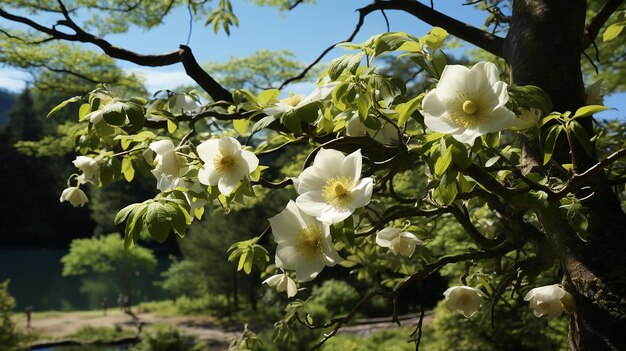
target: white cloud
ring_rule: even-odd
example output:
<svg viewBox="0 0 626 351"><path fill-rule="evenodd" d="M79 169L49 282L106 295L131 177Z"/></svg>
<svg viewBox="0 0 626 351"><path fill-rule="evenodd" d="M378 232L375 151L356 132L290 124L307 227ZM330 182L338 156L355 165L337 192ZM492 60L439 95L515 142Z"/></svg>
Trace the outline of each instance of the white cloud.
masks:
<svg viewBox="0 0 626 351"><path fill-rule="evenodd" d="M130 74L134 73L141 77L144 81L145 86L149 93L153 93L159 90L169 89L170 90L174 90L179 87L185 85L196 85L196 83L181 70L175 71L165 71L157 69L143 68L131 68L129 69L125 69L126 73Z"/></svg>
<svg viewBox="0 0 626 351"><path fill-rule="evenodd" d="M26 82L31 80L32 78L29 74L23 71L17 70L13 68L0 68L0 88L8 90L12 92L19 92L23 90L26 86Z"/></svg>

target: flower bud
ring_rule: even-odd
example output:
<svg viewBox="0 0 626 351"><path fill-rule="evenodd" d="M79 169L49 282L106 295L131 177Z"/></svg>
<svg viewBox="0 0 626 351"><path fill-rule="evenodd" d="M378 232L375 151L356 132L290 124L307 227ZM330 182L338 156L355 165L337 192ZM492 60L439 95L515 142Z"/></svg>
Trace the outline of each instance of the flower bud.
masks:
<svg viewBox="0 0 626 351"><path fill-rule="evenodd" d="M486 295L478 289L466 286L454 286L456 287L451 287L444 292L446 308L451 312L456 312L461 314L468 318L474 315L481 305L482 305L483 299Z"/></svg>
<svg viewBox="0 0 626 351"><path fill-rule="evenodd" d="M69 201L72 206L77 207L83 207L88 201L86 194L78 187L69 187L63 191L60 198L60 202Z"/></svg>
<svg viewBox="0 0 626 351"><path fill-rule="evenodd" d="M532 289L528 292L524 298L525 301L529 301L534 313L536 317L547 316L548 320L551 320L559 316L564 312L571 314L575 312L576 308L575 300L573 296L562 288L561 284L555 284Z"/></svg>

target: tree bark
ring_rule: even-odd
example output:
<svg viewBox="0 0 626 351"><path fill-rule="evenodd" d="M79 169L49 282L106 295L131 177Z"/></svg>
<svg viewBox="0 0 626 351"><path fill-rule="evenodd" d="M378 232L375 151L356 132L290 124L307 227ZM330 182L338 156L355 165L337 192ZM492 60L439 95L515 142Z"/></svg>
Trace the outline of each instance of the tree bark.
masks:
<svg viewBox="0 0 626 351"><path fill-rule="evenodd" d="M606 176L602 174L588 182L586 190L575 194L581 201L589 221L587 238L585 242L569 227L564 210L556 203L537 213L540 222L565 271L568 281L567 288L576 296L577 310L571 318L569 328L569 350L617 350L626 343L626 256L623 252L626 247L626 218L614 193L606 183ZM505 58L510 66L512 83L518 85L535 85L541 87L552 99L555 112L574 111L586 103L580 61L584 43L586 0L515 0L509 32L505 41ZM575 145L576 171L581 172L598 162L596 155L586 155L579 145ZM556 148L555 159L562 163L569 163L570 156L568 144L564 142ZM589 135L593 135L592 118L583 118L581 122ZM526 150L536 150L540 140L524 140ZM534 159L524 163L542 165L541 159ZM539 156L537 152L529 152L524 157L535 158ZM547 174L550 170L539 167L534 170Z"/></svg>

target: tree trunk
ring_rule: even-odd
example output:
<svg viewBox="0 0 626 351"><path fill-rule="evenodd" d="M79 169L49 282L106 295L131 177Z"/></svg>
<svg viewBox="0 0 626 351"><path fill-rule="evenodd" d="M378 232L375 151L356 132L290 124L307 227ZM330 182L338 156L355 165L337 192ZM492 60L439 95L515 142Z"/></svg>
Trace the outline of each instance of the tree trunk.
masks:
<svg viewBox="0 0 626 351"><path fill-rule="evenodd" d="M568 289L576 297L577 311L571 318L569 328L569 350L618 350L619 345L626 345L626 256L623 252L626 247L626 217L622 211L618 200L605 181L606 177L602 174L589 181L587 190L575 194L581 201L589 221L587 241L581 240L568 224L564 211L555 203L548 209L537 213L540 222L567 275ZM556 112L574 111L585 104L585 95L580 62L583 49L586 8L586 0L515 0L510 27L505 43L505 57L511 68L511 80L514 85L539 85L551 98ZM579 145L575 145L574 152L576 161L575 170L580 173L597 162L596 155L587 156ZM536 160L527 160L524 164L543 164L537 152L539 140L523 140L525 150L532 150L524 156ZM570 163L569 145L562 140L555 153L555 159L561 163ZM592 118L583 118L580 122L592 136ZM537 167L533 170L546 173L551 170Z"/></svg>

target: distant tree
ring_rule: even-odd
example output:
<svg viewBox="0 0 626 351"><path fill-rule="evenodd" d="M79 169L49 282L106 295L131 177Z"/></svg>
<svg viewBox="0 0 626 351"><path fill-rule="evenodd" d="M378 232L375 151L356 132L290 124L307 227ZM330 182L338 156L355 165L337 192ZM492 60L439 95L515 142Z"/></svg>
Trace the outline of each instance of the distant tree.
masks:
<svg viewBox="0 0 626 351"><path fill-rule="evenodd" d="M200 297L206 289L206 281L211 278L205 278L198 266L196 262L184 259L185 260L173 260L167 271L161 273L163 279L159 284L162 289L170 293L176 298L180 296L193 297Z"/></svg>
<svg viewBox="0 0 626 351"><path fill-rule="evenodd" d="M69 253L61 258L63 265L63 276L78 276L87 274L88 272L99 273L108 273L110 272L115 274L125 295L132 301L132 274L137 271L152 271L156 267L157 261L151 250L140 247L136 247L131 250L124 249L124 243L119 234L108 234L110 235L83 239L75 239L70 245Z"/></svg>
<svg viewBox="0 0 626 351"><path fill-rule="evenodd" d="M131 204L119 212L115 223L125 223L126 244L133 244L146 232L162 243L171 232L183 237L201 199L208 209L222 207L227 212L252 198L263 199L263 207L272 208L254 187L277 189L293 186L299 195L278 215L268 214L275 243L263 242L269 237L250 212L233 211L234 223L207 218L218 224L204 234L213 241L223 232L233 239L245 233L252 238L235 243L228 259L237 262L237 271L258 273L270 259L261 244L276 249L275 265L287 271L272 280L280 290L315 279L324 267L347 265L358 279L371 282L371 288L345 317L329 320L332 329L313 347L320 348L374 296L384 296L393 304L407 287L457 262L466 264L461 284L446 292L446 308L470 318L482 303L505 304L504 291L527 297L536 316L550 319L564 311L570 314L568 346L570 350L613 350L626 343L625 269L626 215L621 207L626 177L624 162L625 150L597 150L600 130L592 115L605 110L598 86L588 84L593 73L584 60L594 61L594 50L607 52L600 66L613 92L624 88L624 0L486 0L469 2L485 11L487 30L471 26L440 12L435 4L411 0L375 0L358 10L358 21L351 35L340 46L350 52L332 61L309 96L298 94L280 99L281 91L272 88L256 93L243 89L230 91L200 66L186 44L159 54L146 55L110 44L106 35L127 31L132 24L151 29L175 6L187 6L192 15L204 16L214 29L229 32L238 22L230 2L140 1L131 8L124 2L111 2L110 7L84 0L47 2L16 0L3 3L0 16L18 27L30 27L31 31L1 30L7 43L28 47L33 56L25 61L36 63L38 50L61 41L92 44L108 56L151 67L179 64L210 98L202 107L193 95L169 95L157 104L143 96L128 96L104 86L62 102L54 112L73 102L79 105L76 151L99 158L93 163L102 168L99 184L106 185L111 178L128 178L137 166L154 168L160 194L143 202ZM403 12L437 27L422 35L387 32L360 43L352 42L367 17L391 11ZM431 84L418 96L408 95L404 80L377 74L378 57L389 52L410 58L424 73ZM263 156L306 143L312 146L296 160L303 170L297 177L270 182ZM442 48L449 34L490 53L472 68L449 64ZM428 250L448 219L464 229L463 243L430 257ZM297 300L288 305L284 319L276 324L278 338L288 338L285 326L297 320L314 329L310 321L296 318L304 305ZM395 191L394 180L406 171L426 180L401 196ZM560 274L549 286L537 287L539 274L555 269ZM307 1L256 0L283 9L291 9ZM69 178L74 191L87 176ZM58 22L32 20L43 14L56 17ZM2 57L22 50L1 48ZM381 280L380 270L392 276ZM219 267L212 262L205 269Z"/></svg>
<svg viewBox="0 0 626 351"><path fill-rule="evenodd" d="M3 351L21 351L27 349L24 343L24 337L17 329L11 318L15 307L15 299L9 294L8 290L9 280L0 283L0 343Z"/></svg>

